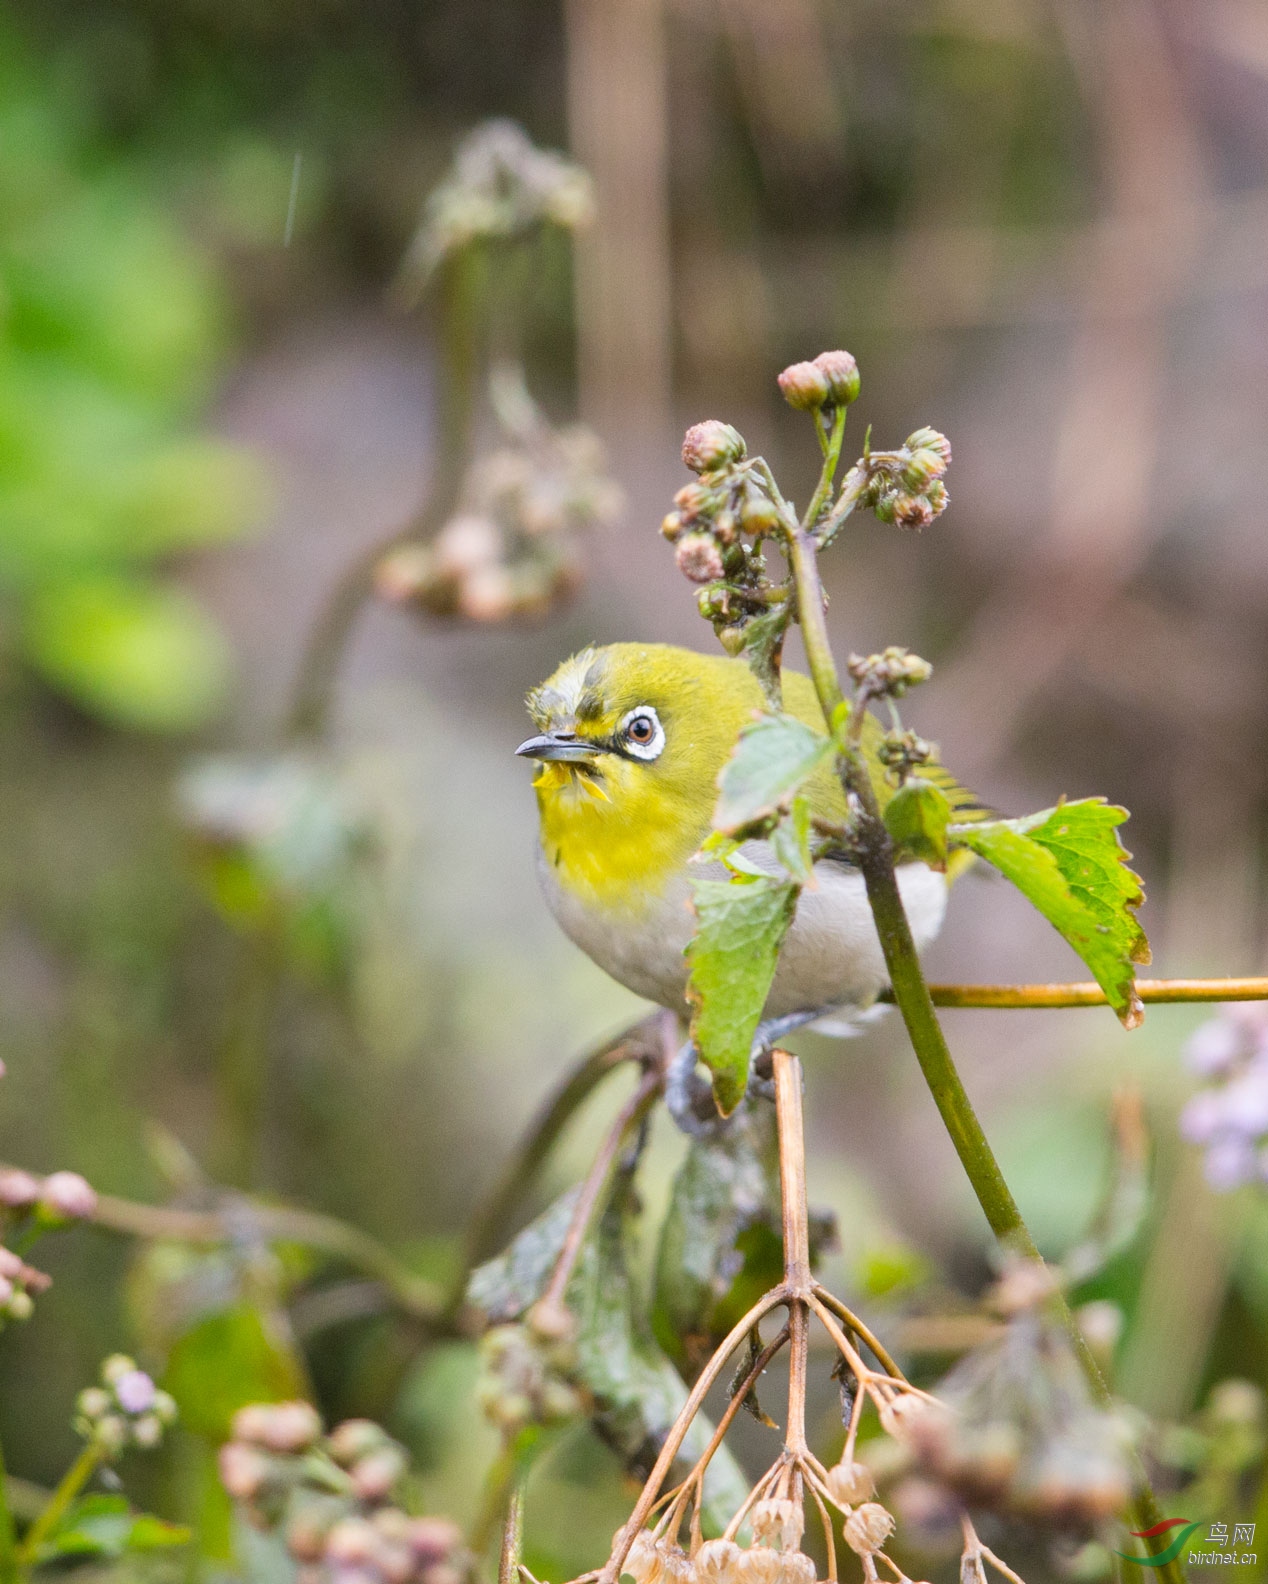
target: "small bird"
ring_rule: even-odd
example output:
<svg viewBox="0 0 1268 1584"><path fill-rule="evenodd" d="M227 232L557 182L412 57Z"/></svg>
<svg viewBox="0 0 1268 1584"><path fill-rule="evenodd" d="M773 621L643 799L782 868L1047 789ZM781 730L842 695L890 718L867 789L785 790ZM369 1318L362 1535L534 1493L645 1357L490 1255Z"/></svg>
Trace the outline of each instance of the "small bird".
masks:
<svg viewBox="0 0 1268 1584"><path fill-rule="evenodd" d="M565 933L613 978L644 998L684 1015L689 970L684 954L696 927L690 903L692 878L725 877L721 864L690 863L710 831L720 775L743 730L765 706L760 686L744 661L660 644L618 643L585 649L564 662L526 701L538 733L518 746L516 753L540 762L534 781L540 816L538 867L547 902ZM861 874L842 859L825 857L815 864L813 885L802 890L764 1012L767 1019L831 1009L867 1007L888 981ZM948 877L918 861L900 866L899 884L917 946L922 949L937 935L945 913ZM810 679L787 669L783 673L783 708L821 733L827 729ZM841 824L847 813L844 793L830 766L816 771L807 788L813 814ZM881 804L894 792L874 751L882 729L870 718L863 742ZM938 766L921 771L936 779L966 818L980 806ZM759 867L775 873L780 868L766 842L747 842L741 854Z"/></svg>

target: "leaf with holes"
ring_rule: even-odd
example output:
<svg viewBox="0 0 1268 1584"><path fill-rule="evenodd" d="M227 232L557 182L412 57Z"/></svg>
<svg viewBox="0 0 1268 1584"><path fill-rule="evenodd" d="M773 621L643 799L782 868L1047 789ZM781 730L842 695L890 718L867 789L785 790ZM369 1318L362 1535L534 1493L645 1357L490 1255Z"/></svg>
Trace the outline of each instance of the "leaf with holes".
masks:
<svg viewBox="0 0 1268 1584"><path fill-rule="evenodd" d="M948 839L975 852L1007 877L1055 927L1084 961L1126 1028L1138 1026L1144 1009L1135 988L1135 966L1150 962L1148 941L1135 915L1145 896L1140 879L1125 863L1129 856L1115 831L1129 816L1126 810L1098 798L1065 803L1024 818L950 825Z"/></svg>

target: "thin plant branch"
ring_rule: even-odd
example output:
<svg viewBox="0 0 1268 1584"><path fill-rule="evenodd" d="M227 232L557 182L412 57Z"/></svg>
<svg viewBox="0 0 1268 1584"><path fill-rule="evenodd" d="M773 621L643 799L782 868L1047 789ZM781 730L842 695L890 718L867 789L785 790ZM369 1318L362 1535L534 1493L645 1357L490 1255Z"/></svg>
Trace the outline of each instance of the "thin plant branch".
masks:
<svg viewBox="0 0 1268 1584"><path fill-rule="evenodd" d="M928 991L933 1006L964 1008L1071 1008L1109 1005L1107 996L1097 984L1090 982L1004 985L987 984L929 984ZM1268 1000L1268 977L1244 977L1220 979L1135 980L1135 990L1142 1002L1160 1004ZM885 989L877 999L893 1004L896 999L893 990Z"/></svg>

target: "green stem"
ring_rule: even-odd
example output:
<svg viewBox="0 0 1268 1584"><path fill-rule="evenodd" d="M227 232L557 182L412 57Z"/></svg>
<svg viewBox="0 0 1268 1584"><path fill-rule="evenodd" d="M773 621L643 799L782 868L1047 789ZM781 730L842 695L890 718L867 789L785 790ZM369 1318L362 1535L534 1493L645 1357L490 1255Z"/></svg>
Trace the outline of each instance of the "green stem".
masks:
<svg viewBox="0 0 1268 1584"><path fill-rule="evenodd" d="M15 1584L19 1577L16 1531L7 1491L7 1476L1 1447L0 1449L0 1584Z"/></svg>
<svg viewBox="0 0 1268 1584"><path fill-rule="evenodd" d="M818 522L830 499L841 452L845 423L848 409L844 404L835 408L831 432L825 437L816 416L816 428L824 444L824 459L818 484L806 513L804 521L808 528L813 528Z"/></svg>
<svg viewBox="0 0 1268 1584"><path fill-rule="evenodd" d="M862 751L854 746L842 751L837 762L845 792L858 800L857 841L859 860L894 996L924 1076L963 1167L992 1231L1003 1244L1029 1258L1041 1259L964 1088L938 1020L899 892L892 848ZM825 720L833 724L844 700L827 633L815 541L805 528L791 537L789 552L808 662ZM1109 1388L1063 1297L1055 1304L1095 1397L1105 1407L1113 1402ZM1162 1517L1143 1471L1139 1468L1132 1514L1135 1529L1151 1528ZM1183 1568L1175 1560L1158 1570L1158 1578L1176 1584L1184 1580Z"/></svg>
<svg viewBox="0 0 1268 1584"><path fill-rule="evenodd" d="M102 1449L96 1441L89 1441L85 1445L52 1494L48 1504L28 1531L17 1551L17 1564L25 1572L34 1564L43 1545L54 1532L74 1500L98 1468L103 1456Z"/></svg>
<svg viewBox="0 0 1268 1584"><path fill-rule="evenodd" d="M282 949L279 923L258 941L246 941L237 990L228 1012L230 1021L218 1054L216 1076L215 1158L219 1177L239 1187L251 1187L257 1161L269 1065L269 1037L282 979Z"/></svg>

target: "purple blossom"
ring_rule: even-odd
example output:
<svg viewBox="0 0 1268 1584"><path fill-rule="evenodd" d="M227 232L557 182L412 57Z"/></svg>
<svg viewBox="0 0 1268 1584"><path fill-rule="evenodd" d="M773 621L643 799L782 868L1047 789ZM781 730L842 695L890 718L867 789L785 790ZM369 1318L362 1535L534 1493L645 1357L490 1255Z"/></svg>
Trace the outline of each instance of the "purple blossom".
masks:
<svg viewBox="0 0 1268 1584"><path fill-rule="evenodd" d="M128 1414L143 1414L151 1410L155 1404L157 1389L152 1379L145 1372L134 1368L115 1381L114 1390L119 1406Z"/></svg>
<svg viewBox="0 0 1268 1584"><path fill-rule="evenodd" d="M1189 1100L1180 1117L1180 1133L1185 1139L1206 1149L1204 1168L1208 1182L1219 1191L1228 1191L1258 1179L1268 1181L1268 1006L1262 1003L1239 1003L1222 1008L1218 1016L1198 1029L1185 1047L1186 1064L1208 1083Z"/></svg>

